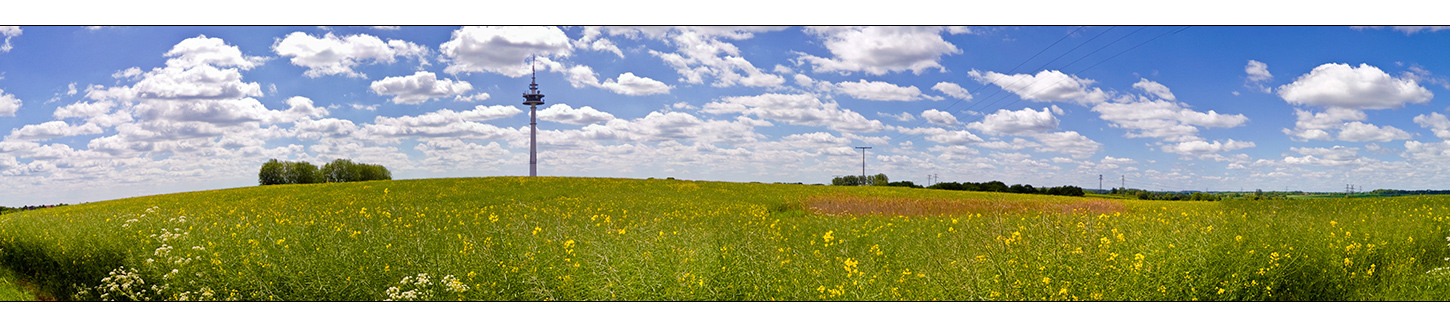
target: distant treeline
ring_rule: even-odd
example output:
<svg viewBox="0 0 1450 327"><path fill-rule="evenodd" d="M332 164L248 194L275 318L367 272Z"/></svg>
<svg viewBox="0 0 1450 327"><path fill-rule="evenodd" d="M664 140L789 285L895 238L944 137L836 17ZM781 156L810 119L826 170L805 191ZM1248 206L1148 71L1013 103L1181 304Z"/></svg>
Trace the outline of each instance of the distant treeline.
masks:
<svg viewBox="0 0 1450 327"><path fill-rule="evenodd" d="M1194 192L1190 194L1186 194L1182 192L1154 192L1138 189L1114 188L1109 191L1108 195L1116 195L1145 200L1193 201L1219 201L1224 199L1222 195L1208 193ZM1267 198L1260 189L1253 197L1246 199L1258 200Z"/></svg>
<svg viewBox="0 0 1450 327"><path fill-rule="evenodd" d="M343 182L381 180L391 180L391 172L381 165L353 163L350 159L337 159L320 168L307 162L294 162L273 159L263 164L259 172L259 185L291 184L303 184L333 182Z"/></svg>
<svg viewBox="0 0 1450 327"><path fill-rule="evenodd" d="M22 211L26 211L47 208L51 208L63 206L68 205L63 203L52 205L40 205L16 207L15 208L0 206L0 214L5 214Z"/></svg>
<svg viewBox="0 0 1450 327"><path fill-rule="evenodd" d="M885 174L878 174L872 176L868 176L864 179L859 176L843 176L833 178L832 185L845 186L861 185L907 187L914 188L925 188L947 190L994 192L1032 194L1039 194L1073 196L1084 196L1085 192L1082 188L1075 186L1062 186L1046 188L1037 188L1027 184L1016 184L1009 186L999 181L994 181L982 183L962 182L944 182L925 187L917 185L910 181L890 182Z"/></svg>
<svg viewBox="0 0 1450 327"><path fill-rule="evenodd" d="M998 181L991 181L982 183L964 182L945 182L932 185L926 188L935 189L992 192L1057 195L1070 196L1084 196L1085 192L1082 188L1075 186L1061 186L1041 188L1037 188L1029 184L1014 184L1009 186L1002 182Z"/></svg>
<svg viewBox="0 0 1450 327"><path fill-rule="evenodd" d="M1450 194L1450 190L1404 190L1382 189L1377 189L1368 193L1384 196L1397 196L1420 195L1439 195Z"/></svg>

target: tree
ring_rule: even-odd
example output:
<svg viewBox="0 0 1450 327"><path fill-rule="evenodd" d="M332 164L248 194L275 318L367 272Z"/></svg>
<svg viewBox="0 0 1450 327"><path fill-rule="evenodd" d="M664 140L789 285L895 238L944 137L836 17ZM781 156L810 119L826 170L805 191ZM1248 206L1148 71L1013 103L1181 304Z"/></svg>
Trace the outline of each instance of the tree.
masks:
<svg viewBox="0 0 1450 327"><path fill-rule="evenodd" d="M360 173L351 160L339 158L330 163L325 164L321 170L326 182L341 182L358 181Z"/></svg>
<svg viewBox="0 0 1450 327"><path fill-rule="evenodd" d="M258 176L260 185L274 185L286 183L286 178L284 175L285 169L285 165L276 159L272 159L262 165Z"/></svg>
<svg viewBox="0 0 1450 327"><path fill-rule="evenodd" d="M886 186L889 182L887 176L883 173L871 176L869 176L866 183L867 185L878 186Z"/></svg>
<svg viewBox="0 0 1450 327"><path fill-rule="evenodd" d="M320 183L324 181L318 167L305 161L303 162L287 162L284 164L287 182L293 184L303 184Z"/></svg>
<svg viewBox="0 0 1450 327"><path fill-rule="evenodd" d="M849 176L844 176L833 178L832 185L845 186L849 186L862 185L860 176L852 175L847 175Z"/></svg>
<svg viewBox="0 0 1450 327"><path fill-rule="evenodd" d="M359 172L359 181L384 180L391 180L391 174L386 168L380 165L372 164L358 164Z"/></svg>

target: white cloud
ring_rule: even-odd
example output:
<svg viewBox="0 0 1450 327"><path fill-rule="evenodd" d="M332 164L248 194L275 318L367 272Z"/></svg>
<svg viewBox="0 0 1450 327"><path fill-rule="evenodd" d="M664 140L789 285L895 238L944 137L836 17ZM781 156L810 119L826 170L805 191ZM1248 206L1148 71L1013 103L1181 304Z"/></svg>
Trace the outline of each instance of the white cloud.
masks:
<svg viewBox="0 0 1450 327"><path fill-rule="evenodd" d="M130 68L113 73L111 76L116 79L121 80L130 80L135 78L139 78L144 72L138 67L130 67Z"/></svg>
<svg viewBox="0 0 1450 327"><path fill-rule="evenodd" d="M942 27L900 27L873 26L863 27L807 28L807 33L819 36L834 57L826 58L803 54L798 57L798 63L814 63L814 72L838 72L845 73L860 71L875 75L881 75L891 72L909 70L919 75L928 68L937 68L944 73L946 69L939 63L941 56L963 53L960 49L941 38Z"/></svg>
<svg viewBox="0 0 1450 327"><path fill-rule="evenodd" d="M285 101L290 107L281 113L278 121L293 121L304 118L317 118L329 115L329 110L325 107L314 106L313 101L309 98L298 96L294 96Z"/></svg>
<svg viewBox="0 0 1450 327"><path fill-rule="evenodd" d="M424 47L413 43L400 40L390 40L386 42L375 36L363 34L350 35L340 38L329 32L320 39L302 32L294 32L275 42L272 48L278 55L291 58L291 64L308 68L303 75L314 78L329 75L342 75L352 77L366 78L365 74L354 71L353 68L364 62L391 63L399 56L412 56L420 59L429 51Z"/></svg>
<svg viewBox="0 0 1450 327"><path fill-rule="evenodd" d="M964 145L984 142L984 140L968 131L962 130L948 131L950 130L933 129L936 130L940 130L943 132L930 134L926 139L931 141L949 145Z"/></svg>
<svg viewBox="0 0 1450 327"><path fill-rule="evenodd" d="M1030 141L1020 138L1013 138L1012 142L999 141L985 142L978 145L982 147L1003 150L1019 150L1027 148L1034 148L1042 146L1042 144Z"/></svg>
<svg viewBox="0 0 1450 327"><path fill-rule="evenodd" d="M1226 128L1240 126L1248 121L1247 117L1241 114L1227 115L1211 110L1205 113L1186 108L1184 104L1163 99L1150 100L1146 97L1123 96L1111 102L1105 102L1094 106L1091 110L1099 113L1101 118L1111 122L1111 126L1130 130L1125 136L1161 138L1171 142L1182 142L1199 140L1197 126Z"/></svg>
<svg viewBox="0 0 1450 327"><path fill-rule="evenodd" d="M0 35L5 35L5 40L3 44L4 45L0 45L0 52L7 52L13 49L13 47L11 43L11 39L22 34L22 29L18 26L0 26Z"/></svg>
<svg viewBox="0 0 1450 327"><path fill-rule="evenodd" d="M1400 140L1409 139L1412 137L1407 132L1391 126L1384 126L1382 127L1356 121L1343 124L1337 139L1342 141L1361 142L1386 142L1394 140Z"/></svg>
<svg viewBox="0 0 1450 327"><path fill-rule="evenodd" d="M966 89L957 84L949 82L939 82L931 88L951 97L966 100L971 100L973 97Z"/></svg>
<svg viewBox="0 0 1450 327"><path fill-rule="evenodd" d="M1394 26L1393 29L1403 32L1408 35L1409 35L1424 31L1425 32L1435 32L1443 30L1450 29L1450 26Z"/></svg>
<svg viewBox="0 0 1450 327"><path fill-rule="evenodd" d="M228 46L221 38L209 38L204 35L183 40L177 44L164 55L172 58L167 60L166 65L169 67L188 68L206 65L218 67L235 67L245 70L251 69L265 62L266 58L258 56L244 56L236 46Z"/></svg>
<svg viewBox="0 0 1450 327"><path fill-rule="evenodd" d="M484 92L480 92L472 95L461 95L455 96L454 101L469 102L474 102L487 100L491 97L489 93Z"/></svg>
<svg viewBox="0 0 1450 327"><path fill-rule="evenodd" d="M672 87L661 82L650 78L637 76L630 72L625 72L616 79L609 79L598 86L618 94L635 96L657 94L668 94Z"/></svg>
<svg viewBox="0 0 1450 327"><path fill-rule="evenodd" d="M1168 87L1162 84L1142 78L1141 80L1133 85L1134 88L1140 89L1163 100L1172 101L1176 101L1176 97L1171 92Z"/></svg>
<svg viewBox="0 0 1450 327"><path fill-rule="evenodd" d="M605 122L616 119L613 115L608 113L599 111L588 106L577 108L573 108L565 104L554 104L548 108L538 111L538 118L542 120L577 125L588 125L601 122Z"/></svg>
<svg viewBox="0 0 1450 327"><path fill-rule="evenodd" d="M724 87L736 85L759 87L774 87L784 83L785 79L780 76L764 72L742 57L739 48L730 43L719 41L719 37L727 37L738 40L752 37L753 34L727 27L716 29L687 28L670 30L667 42L676 47L678 52L671 53L649 50L650 54L661 59L667 64L675 68L680 77L678 81L693 84L702 84L706 76L712 76L717 79L711 86Z"/></svg>
<svg viewBox="0 0 1450 327"><path fill-rule="evenodd" d="M1017 111L1012 111L1001 109L995 113L986 115L982 121L967 124L967 127L991 133L1002 134L1030 134L1043 133L1058 129L1059 121L1051 112L1052 108L1044 108L1040 111L1036 111L1030 108L1025 108Z"/></svg>
<svg viewBox="0 0 1450 327"><path fill-rule="evenodd" d="M1249 60L1245 67L1245 72L1247 75L1247 82L1245 85L1263 92L1268 93L1272 92L1271 88L1263 84L1272 81L1273 75L1268 71L1267 64L1253 60Z"/></svg>
<svg viewBox="0 0 1450 327"><path fill-rule="evenodd" d="M890 117L898 121L905 122L914 120L916 117L907 112L902 112L898 114L890 114L882 112L877 112L878 116Z"/></svg>
<svg viewBox="0 0 1450 327"><path fill-rule="evenodd" d="M602 37L602 27L585 27L580 39L572 41L574 48L587 49L597 51L612 52L621 58L625 58L621 50L610 40Z"/></svg>
<svg viewBox="0 0 1450 327"><path fill-rule="evenodd" d="M292 129L289 130L290 135L299 139L341 138L346 137L357 131L359 127L351 121L333 118L327 118L315 120L304 118L294 122Z"/></svg>
<svg viewBox="0 0 1450 327"><path fill-rule="evenodd" d="M390 101L400 104L419 104L435 98L461 95L473 89L472 85L465 81L455 81L447 79L438 80L433 72L419 71L412 75L388 77L381 80L372 82L370 87L373 92L382 95L390 95L394 96Z"/></svg>
<svg viewBox="0 0 1450 327"><path fill-rule="evenodd" d="M854 98L877 101L911 101L921 99L939 100L939 97L932 97L923 95L917 87L911 86L904 87L890 83L879 81L874 81L868 82L863 79L858 82L851 82L849 81L837 83L837 86L840 91Z"/></svg>
<svg viewBox="0 0 1450 327"><path fill-rule="evenodd" d="M78 126L72 126L63 121L50 121L45 123L30 125L26 125L18 129L12 129L11 133L5 137L5 140L18 140L37 141L60 137L79 135L98 134L104 132L97 124L89 123Z"/></svg>
<svg viewBox="0 0 1450 327"><path fill-rule="evenodd" d="M78 102L70 105L59 107L53 112L53 116L58 119L76 117L83 118L87 118L105 114L115 107L115 103L111 101L102 101L98 102Z"/></svg>
<svg viewBox="0 0 1450 327"><path fill-rule="evenodd" d="M1074 131L1063 131L1065 132L1043 133L1032 135L1036 140L1045 146L1037 149L1038 152L1048 151L1061 153L1070 155L1074 158L1083 159L1091 156L1101 149L1102 144L1092 140Z"/></svg>
<svg viewBox="0 0 1450 327"><path fill-rule="evenodd" d="M382 116L375 117L374 122L360 127L359 138L365 139L380 143L393 143L404 137L414 136L426 138L453 138L492 139L503 138L527 130L503 128L478 122L514 115L523 111L510 106L496 106L490 107L478 106L473 110L460 112L444 109L415 116L386 117Z"/></svg>
<svg viewBox="0 0 1450 327"><path fill-rule="evenodd" d="M1445 115L1438 113L1432 113L1428 115L1419 115L1414 118L1413 121L1423 127L1432 130L1435 135L1443 139L1450 139L1450 120Z"/></svg>
<svg viewBox="0 0 1450 327"><path fill-rule="evenodd" d="M15 116L23 101L18 99L12 94L5 94L4 90L0 88L0 116L8 116L12 117Z"/></svg>
<svg viewBox="0 0 1450 327"><path fill-rule="evenodd" d="M1278 94L1286 101L1292 104L1304 104L1334 109L1352 109L1357 110L1402 108L1406 103L1426 103L1432 98L1433 94L1412 79L1406 78L1395 78L1376 67L1363 63L1357 68L1347 64L1329 63L1317 67L1310 72L1297 78L1294 82L1278 87Z"/></svg>
<svg viewBox="0 0 1450 327"><path fill-rule="evenodd" d="M1200 156L1220 152L1254 147L1255 143L1250 141L1246 142L1229 139L1225 142L1215 141L1211 143L1200 140L1187 141L1163 146L1162 150L1167 153L1174 153L1183 155Z"/></svg>
<svg viewBox="0 0 1450 327"><path fill-rule="evenodd" d="M449 63L444 72L451 74L470 72L487 72L496 73L511 77L518 77L530 74L531 68L527 62L529 56L536 55L546 57L566 57L572 52L571 40L558 27L524 27L520 26L490 27L468 26L454 31L450 40L442 44L439 49Z"/></svg>
<svg viewBox="0 0 1450 327"><path fill-rule="evenodd" d="M993 84L1017 95L1023 99L1041 102L1064 101L1071 101L1086 105L1105 101L1109 96L1099 88L1087 89L1095 81L1088 79L1083 79L1054 70L1044 70L1034 75L1022 74L1007 75L989 71L985 73L976 70L972 70L967 74L982 84Z"/></svg>
<svg viewBox="0 0 1450 327"><path fill-rule="evenodd" d="M704 105L703 110L710 113L740 113L773 120L781 121L796 125L813 126L825 126L833 130L848 132L877 132L887 127L879 121L867 119L854 111L839 108L835 101L823 102L814 94L783 94L769 93L764 95L727 97Z"/></svg>
<svg viewBox="0 0 1450 327"><path fill-rule="evenodd" d="M961 124L959 120L955 116L950 113L933 109L928 109L921 114L922 117L932 124L943 126L953 126ZM908 115L908 113L902 113Z"/></svg>

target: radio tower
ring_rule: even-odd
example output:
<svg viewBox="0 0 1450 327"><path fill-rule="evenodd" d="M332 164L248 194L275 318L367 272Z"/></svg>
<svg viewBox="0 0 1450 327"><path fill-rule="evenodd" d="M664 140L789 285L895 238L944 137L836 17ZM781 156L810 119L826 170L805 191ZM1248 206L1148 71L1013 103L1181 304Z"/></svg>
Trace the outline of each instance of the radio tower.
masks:
<svg viewBox="0 0 1450 327"><path fill-rule="evenodd" d="M538 92L535 76L537 71L531 64L531 76L530 93L523 94L525 101L522 103L530 106L530 136L529 177L537 176L537 155L536 136L537 132L536 125L536 106L544 103L542 99L544 95Z"/></svg>

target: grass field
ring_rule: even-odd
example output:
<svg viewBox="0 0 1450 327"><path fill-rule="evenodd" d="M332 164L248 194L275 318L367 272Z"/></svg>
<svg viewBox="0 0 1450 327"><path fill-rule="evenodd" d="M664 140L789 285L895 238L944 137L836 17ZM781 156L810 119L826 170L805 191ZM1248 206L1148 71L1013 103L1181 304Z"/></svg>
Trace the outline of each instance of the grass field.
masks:
<svg viewBox="0 0 1450 327"><path fill-rule="evenodd" d="M0 265L34 284L43 295L62 300L240 300L244 301L535 300L954 300L958 301L1041 300L1219 301L1230 300L1450 300L1450 246L1450 197L1430 196L1366 199L1187 202L1121 200L879 187L847 187L624 179L494 177L490 178L409 180L252 187L152 196L83 204L0 216Z"/></svg>

